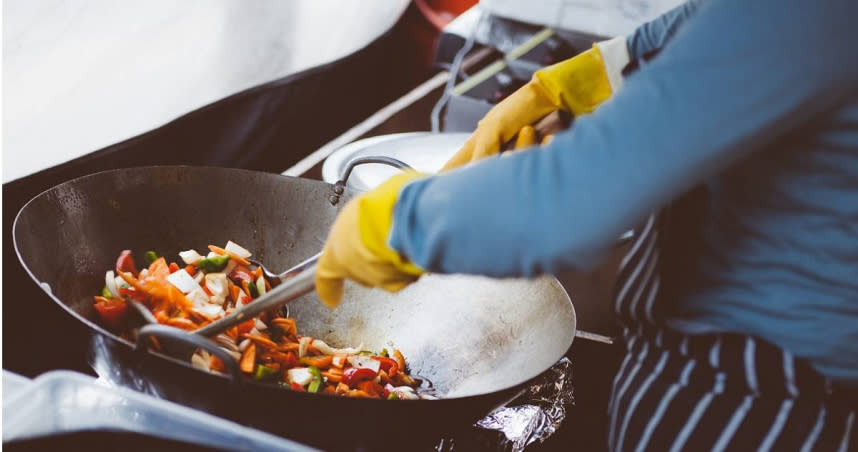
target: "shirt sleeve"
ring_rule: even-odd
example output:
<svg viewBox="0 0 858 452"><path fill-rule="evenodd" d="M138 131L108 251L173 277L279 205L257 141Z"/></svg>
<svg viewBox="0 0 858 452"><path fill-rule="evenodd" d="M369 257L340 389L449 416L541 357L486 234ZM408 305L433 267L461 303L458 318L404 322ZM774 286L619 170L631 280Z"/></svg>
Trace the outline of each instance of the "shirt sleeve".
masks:
<svg viewBox="0 0 858 452"><path fill-rule="evenodd" d="M686 20L693 16L699 5L699 0L688 0L657 18L640 26L627 37L627 45L631 61L639 60L661 50L672 38Z"/></svg>
<svg viewBox="0 0 858 452"><path fill-rule="evenodd" d="M620 234L668 201L753 152L766 147L858 96L858 61L853 43L858 42L858 29L851 22L858 14L858 2L851 0L808 1L804 0L711 0L703 4L654 60L627 79L623 89L591 115L578 118L570 131L556 136L550 145L495 158L409 184L401 192L395 210L389 244L424 269L437 272L482 274L497 277L526 276L592 267Z"/></svg>

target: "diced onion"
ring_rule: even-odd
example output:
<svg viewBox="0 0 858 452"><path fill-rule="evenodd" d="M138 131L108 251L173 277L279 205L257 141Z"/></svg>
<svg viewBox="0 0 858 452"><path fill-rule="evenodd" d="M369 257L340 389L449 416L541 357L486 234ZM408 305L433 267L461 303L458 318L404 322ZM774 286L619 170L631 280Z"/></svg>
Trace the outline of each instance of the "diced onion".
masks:
<svg viewBox="0 0 858 452"><path fill-rule="evenodd" d="M195 306L191 309L207 317L212 318L220 317L224 312L220 305L213 304L209 303L205 303L200 305Z"/></svg>
<svg viewBox="0 0 858 452"><path fill-rule="evenodd" d="M302 368L292 368L287 371L287 376L290 382L305 386L311 382L313 378L313 374L309 370L308 368Z"/></svg>
<svg viewBox="0 0 858 452"><path fill-rule="evenodd" d="M374 372L378 372L380 368L380 361L371 358L367 356L357 355L352 355L347 358L347 360L353 367L358 368L367 368L373 370Z"/></svg>
<svg viewBox="0 0 858 452"><path fill-rule="evenodd" d="M227 277L225 273L221 273L210 273L205 275L206 286L212 294L212 298L215 300L219 300L219 304L222 304L229 292L229 285Z"/></svg>
<svg viewBox="0 0 858 452"><path fill-rule="evenodd" d="M210 370L209 363L209 359L205 358L199 353L195 353L191 359L191 363L193 367L199 368L206 371Z"/></svg>
<svg viewBox="0 0 858 452"><path fill-rule="evenodd" d="M299 341L299 357L302 357L306 355L309 344L314 340L310 337L304 336L306 337L302 337Z"/></svg>
<svg viewBox="0 0 858 452"><path fill-rule="evenodd" d="M226 267L222 270L223 273L229 275L238 264L234 259L230 259L227 263Z"/></svg>
<svg viewBox="0 0 858 452"><path fill-rule="evenodd" d="M201 289L203 288L199 288L192 291L185 296L194 306L209 304L209 298L207 294Z"/></svg>
<svg viewBox="0 0 858 452"><path fill-rule="evenodd" d="M246 259L252 255L248 250L235 243L229 240L224 248L224 250L232 253L238 256Z"/></svg>
<svg viewBox="0 0 858 452"><path fill-rule="evenodd" d="M244 350L253 342L249 339L244 339L239 345L239 350L242 352L246 351Z"/></svg>
<svg viewBox="0 0 858 452"><path fill-rule="evenodd" d="M259 319L257 318L253 320L255 320L255 328L260 331L263 331L267 329L268 328L266 324Z"/></svg>
<svg viewBox="0 0 858 452"><path fill-rule="evenodd" d="M256 284L256 286L260 296L265 295L266 291L265 281L263 277L261 276L257 279Z"/></svg>
<svg viewBox="0 0 858 452"><path fill-rule="evenodd" d="M115 281L116 275L115 277L114 271L110 270L105 273L105 283L107 287L109 292L111 293L113 297L119 297L119 293L118 288Z"/></svg>
<svg viewBox="0 0 858 452"><path fill-rule="evenodd" d="M180 270L172 273L167 276L167 281L184 293L187 294L196 290L202 290L199 284L184 270Z"/></svg>
<svg viewBox="0 0 858 452"><path fill-rule="evenodd" d="M350 354L357 354L361 349L360 347L356 348L342 348L340 349L332 347L321 340L317 339L313 341L313 346L317 349L322 353L327 355Z"/></svg>
<svg viewBox="0 0 858 452"><path fill-rule="evenodd" d="M203 258L196 250L190 249L192 250L183 251L178 253L183 262L187 265L193 264L197 262Z"/></svg>

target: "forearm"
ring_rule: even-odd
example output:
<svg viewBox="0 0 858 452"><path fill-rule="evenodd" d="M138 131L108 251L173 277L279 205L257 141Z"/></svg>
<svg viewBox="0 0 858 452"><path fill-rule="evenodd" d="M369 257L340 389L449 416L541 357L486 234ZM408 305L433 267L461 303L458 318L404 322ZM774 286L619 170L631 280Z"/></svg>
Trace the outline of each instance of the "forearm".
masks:
<svg viewBox="0 0 858 452"><path fill-rule="evenodd" d="M628 79L622 91L592 114L577 119L572 131L559 135L547 147L496 159L411 184L402 191L395 210L390 245L425 269L445 273L460 272L502 276L532 275L593 266L603 250L611 246L617 235L666 202L752 152L765 147L842 102L842 91L856 89L858 61L842 57L851 55L855 32L847 17L858 10L846 0L820 6L799 0L762 0L751 5L737 0L713 0L686 27L682 40L672 43L649 65ZM710 38L728 29L733 30L717 41ZM796 55L802 55L801 70L796 70ZM789 32L805 28L808 33L798 36ZM838 62L838 71L831 71L833 62Z"/></svg>

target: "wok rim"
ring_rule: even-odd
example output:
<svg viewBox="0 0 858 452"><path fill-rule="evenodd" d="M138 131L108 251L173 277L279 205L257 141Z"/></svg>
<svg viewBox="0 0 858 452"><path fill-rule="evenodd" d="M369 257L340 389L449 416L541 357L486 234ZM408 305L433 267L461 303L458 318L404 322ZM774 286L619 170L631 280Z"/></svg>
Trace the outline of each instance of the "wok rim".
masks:
<svg viewBox="0 0 858 452"><path fill-rule="evenodd" d="M151 169L214 169L220 171L238 172L269 175L276 178L297 179L307 180L332 187L333 185L325 181L245 169L213 166L177 165L149 165L145 166L117 168L96 172L71 179L46 189L26 202L17 213L12 226L12 237L14 249L19 262L34 283L57 304L70 315L96 332L127 347L130 353L137 353L136 344L123 338L77 312L55 295L48 284L41 281L34 275L22 256L18 241L18 228L21 215L32 204L47 194L61 187L105 174L126 171L143 171ZM515 394L506 399L500 406L507 403L520 395L524 387L542 375L568 354L574 341L577 330L577 313L570 295L554 275L542 275L549 283L562 293L571 311L570 317L572 325L568 333L568 341L563 353L555 358L550 365L535 372L526 372L524 378L513 384L493 391L474 393L452 397L440 397L436 399L400 400L399 403L465 401L499 395L508 392ZM228 374L207 372L192 365L168 355L146 349L146 354L155 356L196 371L201 374L222 379L234 384L250 385L274 389L292 394L299 397L312 397L325 396L336 399L354 401L349 403L390 403L386 400L348 397L336 395L303 393L249 380L234 383ZM88 362L89 367L93 368L92 363Z"/></svg>

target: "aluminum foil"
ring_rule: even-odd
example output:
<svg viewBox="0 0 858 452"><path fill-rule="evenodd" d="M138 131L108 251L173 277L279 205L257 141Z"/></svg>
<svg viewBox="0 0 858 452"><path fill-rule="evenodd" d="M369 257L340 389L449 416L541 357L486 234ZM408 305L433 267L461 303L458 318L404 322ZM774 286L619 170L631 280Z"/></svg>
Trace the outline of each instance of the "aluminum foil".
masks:
<svg viewBox="0 0 858 452"><path fill-rule="evenodd" d="M492 437L481 441L478 447L502 451L521 452L529 445L537 441L542 442L554 433L565 419L567 407L574 405L574 393L572 364L570 360L564 357L548 370L521 395L503 407L497 409L475 424L478 431L499 433ZM463 442L448 438L437 445L436 451L447 452L459 450ZM464 449L475 445L466 443Z"/></svg>

